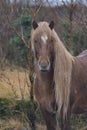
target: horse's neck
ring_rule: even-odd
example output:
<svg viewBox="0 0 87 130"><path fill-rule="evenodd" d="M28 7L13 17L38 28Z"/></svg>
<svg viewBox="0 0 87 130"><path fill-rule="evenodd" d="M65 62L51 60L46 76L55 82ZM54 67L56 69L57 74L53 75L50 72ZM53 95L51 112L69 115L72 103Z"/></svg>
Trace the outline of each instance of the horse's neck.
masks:
<svg viewBox="0 0 87 130"><path fill-rule="evenodd" d="M36 75L38 80L46 84L47 83L48 85L48 82L51 83L53 82L54 70L52 68L50 71L46 72L41 72L38 67L38 65L36 65L35 68Z"/></svg>
<svg viewBox="0 0 87 130"><path fill-rule="evenodd" d="M53 71L52 70L48 72L40 72L40 76L41 80L46 81L52 81L53 79Z"/></svg>

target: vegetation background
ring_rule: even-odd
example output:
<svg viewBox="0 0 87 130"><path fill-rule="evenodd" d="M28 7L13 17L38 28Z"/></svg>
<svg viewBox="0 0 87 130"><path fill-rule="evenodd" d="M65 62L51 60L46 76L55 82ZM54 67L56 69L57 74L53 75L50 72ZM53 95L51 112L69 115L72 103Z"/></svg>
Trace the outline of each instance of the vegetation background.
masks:
<svg viewBox="0 0 87 130"><path fill-rule="evenodd" d="M55 5L50 2L49 1L49 0L14 0L13 1L7 0L0 0L0 130L28 130L30 129L35 130L36 128L42 130L40 129L45 130L45 125L44 121L42 117L36 101L34 101L32 105L31 88L31 79L29 78L30 72L30 51L31 53L30 47L31 28L32 29L31 23L34 18L37 22L42 21L46 21L51 22L49 21L54 20L55 24L55 29L66 47L70 52L71 54L76 56L77 55L84 50L87 49L87 0L84 5L83 0L70 0L69 2L66 0L61 0L61 5L58 0L55 0ZM87 119L87 115L72 115L72 119L71 124L74 130L75 129L79 129L83 127L87 129L84 125L87 125L86 123ZM34 107L34 111L32 111L32 106L33 106Z"/></svg>

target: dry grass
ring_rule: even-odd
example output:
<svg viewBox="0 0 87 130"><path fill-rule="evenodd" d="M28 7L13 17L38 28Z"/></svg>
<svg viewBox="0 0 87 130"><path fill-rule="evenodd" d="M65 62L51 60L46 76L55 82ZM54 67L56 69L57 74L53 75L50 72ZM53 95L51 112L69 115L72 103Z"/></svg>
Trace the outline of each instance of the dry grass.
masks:
<svg viewBox="0 0 87 130"><path fill-rule="evenodd" d="M46 130L46 126L41 124L42 125L38 124L40 125L37 125L37 130Z"/></svg>
<svg viewBox="0 0 87 130"><path fill-rule="evenodd" d="M25 124L26 125L26 128L28 128L28 130L30 130L29 124L26 124L21 123L18 119L11 119L7 120L0 120L0 130L23 130L24 127L25 129ZM38 124L40 125L37 124L37 130L46 130L46 126L41 124L42 125Z"/></svg>
<svg viewBox="0 0 87 130"><path fill-rule="evenodd" d="M27 97L28 95L29 97L29 86L28 88L29 82L27 86L27 83L29 81L28 78L28 73L24 72L26 71L22 69L23 70L19 70L15 69L13 70L7 69L5 70L0 72L1 77L0 78L0 97L5 97L3 98L7 97L5 98L10 97L21 98L21 96Z"/></svg>
<svg viewBox="0 0 87 130"><path fill-rule="evenodd" d="M5 129L14 130L22 130L22 124L18 121L20 120L11 119L9 120L0 120L0 130L7 130Z"/></svg>
<svg viewBox="0 0 87 130"><path fill-rule="evenodd" d="M24 71L26 70L23 69L5 69L7 70L0 71L0 98L22 98L23 95L25 99L26 98L29 97L29 93L30 89L28 85L30 84L28 77L28 73ZM27 130L30 130L29 124L26 121L26 124L23 122L17 119L10 118L12 119L1 120L0 118L0 130L24 130L22 129L26 127L25 126L29 129ZM46 129L45 125L40 124L38 125L37 123L37 130L46 130Z"/></svg>

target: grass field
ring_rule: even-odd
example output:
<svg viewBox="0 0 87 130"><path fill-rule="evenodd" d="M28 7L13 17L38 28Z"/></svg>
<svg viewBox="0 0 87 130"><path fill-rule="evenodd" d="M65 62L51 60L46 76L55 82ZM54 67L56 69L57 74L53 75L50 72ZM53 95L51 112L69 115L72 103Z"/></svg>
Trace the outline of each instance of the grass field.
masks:
<svg viewBox="0 0 87 130"><path fill-rule="evenodd" d="M29 86L28 88L29 83L28 84L27 86L27 82L30 82L29 81L28 78L28 74L25 70L21 69L20 70L14 69L15 70L10 69L6 69L6 70L0 72L0 76L1 74L0 79L0 97L13 98L13 97L17 98L21 98L21 96L28 97L29 95Z"/></svg>
<svg viewBox="0 0 87 130"><path fill-rule="evenodd" d="M30 130L29 126L30 125L26 124L21 123L18 119L9 119L7 120L0 120L0 130ZM46 129L45 125L40 124L42 125L39 124L39 126L37 123L36 128L37 126L37 130L46 130ZM26 127L24 126L26 125Z"/></svg>
<svg viewBox="0 0 87 130"><path fill-rule="evenodd" d="M29 85L30 83L28 77L28 73L23 69L6 69L2 71L0 71L0 98L6 98L21 99L22 97L26 99L29 98L29 92L30 90ZM0 119L0 130L25 130L25 128L28 128L28 130L30 129L29 126L28 122L27 121L25 125L24 122L23 122L16 118L15 119L13 118L9 119L7 118L5 119ZM45 126L41 124L40 126L40 124L38 125L37 126L37 130L46 130L46 127ZM24 127L25 126L27 127Z"/></svg>

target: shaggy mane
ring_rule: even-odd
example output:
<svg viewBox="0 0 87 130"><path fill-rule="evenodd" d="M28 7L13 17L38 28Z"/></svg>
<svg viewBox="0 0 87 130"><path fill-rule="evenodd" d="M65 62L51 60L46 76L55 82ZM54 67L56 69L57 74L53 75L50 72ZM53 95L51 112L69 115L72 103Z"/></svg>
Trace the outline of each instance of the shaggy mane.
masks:
<svg viewBox="0 0 87 130"><path fill-rule="evenodd" d="M64 119L67 113L68 106L70 97L70 85L71 81L72 65L73 60L74 62L74 57L68 52L61 41L57 35L55 31L54 31L53 35L54 34L56 38L56 43L54 43L55 45L55 54L56 52L55 57L56 55L55 62L54 73L55 89L56 102L58 105L58 113L60 114L62 108L63 110L63 117Z"/></svg>

